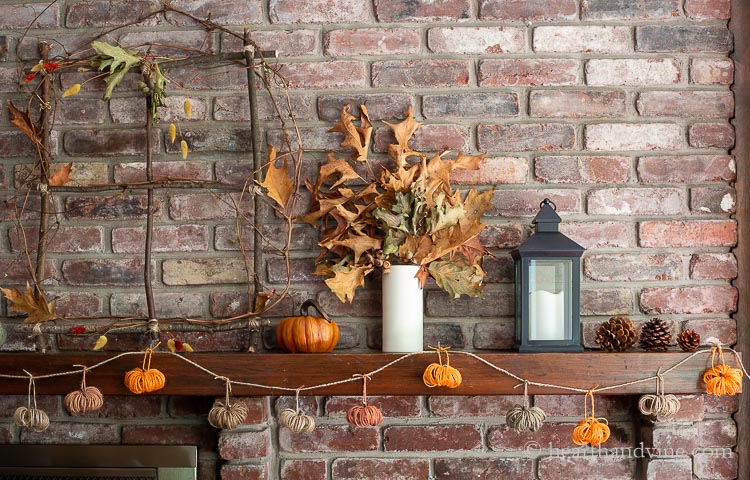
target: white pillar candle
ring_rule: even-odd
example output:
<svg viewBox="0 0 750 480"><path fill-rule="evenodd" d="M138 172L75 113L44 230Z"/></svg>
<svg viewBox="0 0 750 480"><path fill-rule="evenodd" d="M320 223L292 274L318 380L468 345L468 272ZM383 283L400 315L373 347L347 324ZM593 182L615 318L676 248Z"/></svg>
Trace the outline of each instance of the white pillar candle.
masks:
<svg viewBox="0 0 750 480"><path fill-rule="evenodd" d="M564 292L554 293L543 290L540 290L531 292L529 302L530 313L529 318L529 340L561 340L565 339L565 303Z"/></svg>
<svg viewBox="0 0 750 480"><path fill-rule="evenodd" d="M387 273L383 273L382 288L382 313L383 317L382 334L382 351L395 353L416 352L423 350L423 292L418 280L415 276L419 269L418 265L392 265Z"/></svg>

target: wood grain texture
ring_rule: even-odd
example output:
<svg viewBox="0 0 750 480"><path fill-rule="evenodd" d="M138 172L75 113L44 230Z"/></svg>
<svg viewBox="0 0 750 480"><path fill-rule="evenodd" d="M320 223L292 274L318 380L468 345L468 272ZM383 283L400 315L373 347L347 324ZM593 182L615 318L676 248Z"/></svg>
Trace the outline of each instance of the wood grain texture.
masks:
<svg viewBox="0 0 750 480"><path fill-rule="evenodd" d="M642 379L656 374L659 367L664 370L691 355L683 352L651 353L586 353L552 353L530 354L506 353L478 354L480 358L528 380L580 388L601 387ZM293 389L302 386L318 385L349 378L354 375L373 371L400 357L396 354L241 354L195 353L186 357L214 373L233 380ZM450 355L451 364L461 371L464 383L456 389L426 387L422 381L422 374L427 365L437 360L435 354L431 352L409 357L373 376L368 388L369 394L408 395L469 395L520 394L517 380L493 369L475 358L457 352ZM206 372L169 353L156 353L150 367L159 369L167 376L166 387L154 394L161 395L216 396L224 394L224 383ZM24 369L36 376L74 370L73 365L92 365L115 356L115 353L95 353L47 354L12 353L0 355L0 373L8 375L24 375ZM124 372L141 365L142 355L134 354L119 358L89 372L86 383L100 388L105 395L129 394L123 383ZM710 364L710 355L706 353L696 356L665 377L668 393L703 393L702 373ZM38 394L65 394L79 387L80 373L70 375L36 380ZM361 395L361 381L352 382L316 389L305 393L319 395ZM239 396L254 396L290 394L285 390L233 385L233 394ZM655 380L606 391L608 395L654 393ZM28 386L27 379L4 379L0 380L0 394L26 394ZM554 388L530 386L530 394L564 394L572 392ZM732 354L726 356L729 363L736 364Z"/></svg>

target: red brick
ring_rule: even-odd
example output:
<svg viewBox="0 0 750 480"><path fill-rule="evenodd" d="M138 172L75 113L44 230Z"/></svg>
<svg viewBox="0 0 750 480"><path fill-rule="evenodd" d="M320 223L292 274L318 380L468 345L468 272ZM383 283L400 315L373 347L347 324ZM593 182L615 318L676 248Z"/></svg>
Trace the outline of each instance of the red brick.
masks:
<svg viewBox="0 0 750 480"><path fill-rule="evenodd" d="M33 145L29 139L22 132L16 131L4 131L0 133L0 158L19 157L23 157L32 156L34 153ZM0 80L2 80L1 75Z"/></svg>
<svg viewBox="0 0 750 480"><path fill-rule="evenodd" d="M269 258L267 261L267 269L268 281L272 283L285 283L288 277L292 283L315 283L319 284L325 281L324 276L314 274L315 268L315 263L313 258L292 258L290 262L291 267L289 272L287 272L285 263L280 259Z"/></svg>
<svg viewBox="0 0 750 480"><path fill-rule="evenodd" d="M152 248L152 252L175 252L208 251L208 227L199 225L163 225L154 227ZM145 248L145 227L124 227L112 229L112 248L114 253L143 253Z"/></svg>
<svg viewBox="0 0 750 480"><path fill-rule="evenodd" d="M66 183L66 187L77 186L85 186L90 184L105 183L109 182L108 167L107 163L95 162L71 162L71 172L69 175L70 182ZM15 164L13 170L14 180L14 184L17 189L34 189L38 188L39 182L39 171L31 164ZM53 172L57 171L60 167L53 165L52 170Z"/></svg>
<svg viewBox="0 0 750 480"><path fill-rule="evenodd" d="M393 87L455 87L468 84L469 80L470 62L462 60L409 60L405 61L395 60L376 61L372 65L372 84L374 88Z"/></svg>
<svg viewBox="0 0 750 480"><path fill-rule="evenodd" d="M379 22L445 22L468 19L470 8L468 0L442 0L437 2L421 0L414 1L408 0L375 0L375 14Z"/></svg>
<svg viewBox="0 0 750 480"><path fill-rule="evenodd" d="M694 124L689 127L689 145L695 148L715 148L728 149L734 146L735 142L735 131L733 126L729 123L724 123L719 122L715 123L698 123Z"/></svg>
<svg viewBox="0 0 750 480"><path fill-rule="evenodd" d="M435 479L476 478L488 479L503 478L531 478L533 474L533 460L529 458L508 458L481 459L477 458L439 458L435 460Z"/></svg>
<svg viewBox="0 0 750 480"><path fill-rule="evenodd" d="M534 52L573 53L622 53L630 51L630 31L629 27L607 26L543 26L534 28L533 39Z"/></svg>
<svg viewBox="0 0 750 480"><path fill-rule="evenodd" d="M665 478L670 478L675 480L684 479L692 479L692 462L690 458L652 458L648 460L646 471L646 480L659 480Z"/></svg>
<svg viewBox="0 0 750 480"><path fill-rule="evenodd" d="M422 151L466 150L470 134L467 128L461 125L447 124L436 124L432 125L425 125L416 131L409 143L410 147L415 150ZM375 130L373 144L373 149L377 152L387 152L389 145L397 143L392 130L387 127L380 127Z"/></svg>
<svg viewBox="0 0 750 480"><path fill-rule="evenodd" d="M513 283L514 279L514 265L513 260L509 254L499 254L494 257L487 258L484 260L483 267L486 273L484 282L487 284L494 283Z"/></svg>
<svg viewBox="0 0 750 480"><path fill-rule="evenodd" d="M636 39L637 51L642 52L695 52L706 53L710 52L725 53L731 51L733 42L731 33L726 26L680 25L647 25L636 27Z"/></svg>
<svg viewBox="0 0 750 480"><path fill-rule="evenodd" d="M315 480L326 480L326 460L304 459L300 460L282 460L281 465L281 478Z"/></svg>
<svg viewBox="0 0 750 480"><path fill-rule="evenodd" d="M571 59L495 59L480 61L478 79L480 86L485 87L510 86L518 87L525 86L554 86L575 85L579 83L579 61Z"/></svg>
<svg viewBox="0 0 750 480"><path fill-rule="evenodd" d="M171 122L180 123L182 127L185 122L206 120L208 113L208 101L202 98L191 96L170 96L164 99L165 106L159 110L161 122L167 123ZM121 124L141 124L145 123L147 112L145 108L143 98L114 98L109 101L109 109L114 123ZM193 106L192 114L189 120L184 110L184 102L189 99ZM177 32L181 35L187 32Z"/></svg>
<svg viewBox="0 0 750 480"><path fill-rule="evenodd" d="M231 331L211 333L195 332L187 332L179 334L179 339L191 345L196 351L205 352L247 352L250 344L250 334L249 330ZM162 342L166 342L167 338L162 338Z"/></svg>
<svg viewBox="0 0 750 480"><path fill-rule="evenodd" d="M389 93L385 94L372 93L374 94L340 94L319 96L317 102L317 109L321 120L333 122L338 121L343 107L349 105L349 113L356 117L360 117L359 105L366 104L369 118L373 121L385 120L389 121L403 116L409 106L413 104L411 96L404 94Z"/></svg>
<svg viewBox="0 0 750 480"><path fill-rule="evenodd" d="M499 92L483 92L481 93L426 95L422 96L422 110L425 117L440 119L448 117L466 118L479 117L506 117L518 115L519 111L517 95L511 93Z"/></svg>
<svg viewBox="0 0 750 480"><path fill-rule="evenodd" d="M512 292L503 290L490 292L489 290L485 289L481 296L475 299L464 297L453 299L442 291L432 291L428 290L426 293L425 306L427 315L432 316L450 317L473 316L488 317L502 315L513 315L512 306Z"/></svg>
<svg viewBox="0 0 750 480"><path fill-rule="evenodd" d="M296 434L285 428L279 430L279 447L281 452L306 453L345 452L378 451L379 437L377 428L351 428L347 425L318 425L313 432L306 434Z"/></svg>
<svg viewBox="0 0 750 480"><path fill-rule="evenodd" d="M428 31L428 46L432 52L442 54L485 54L518 53L525 51L525 29L516 27L501 26L503 27L455 27L433 28Z"/></svg>
<svg viewBox="0 0 750 480"><path fill-rule="evenodd" d="M265 429L260 431L244 431L240 432L222 431L218 440L218 452L220 457L225 460L234 460L249 459L263 457L269 454L271 449L271 438L269 429Z"/></svg>
<svg viewBox="0 0 750 480"><path fill-rule="evenodd" d="M216 445L216 431L208 425L188 425L174 424L168 425L163 424L159 425L126 425L122 427L122 444L147 445L197 445L200 451L211 451L215 449Z"/></svg>
<svg viewBox="0 0 750 480"><path fill-rule="evenodd" d="M336 133L329 133L329 128L325 127L298 127L299 137L296 132L291 133L287 136L282 129L268 130L266 134L267 144L276 147L279 152L288 152L290 147L296 150L300 143L308 150L334 150L339 149L340 144L343 140L343 135Z"/></svg>
<svg viewBox="0 0 750 480"><path fill-rule="evenodd" d="M429 409L432 415L443 417L500 417L505 415L514 406L522 403L522 397L518 395L495 395L491 396L483 395L481 396L432 396L428 398L429 405Z"/></svg>
<svg viewBox="0 0 750 480"><path fill-rule="evenodd" d="M274 120L279 118L279 111L284 119L290 118L290 108L298 120L302 120L314 118L314 112L313 105L314 99L298 95L289 95L289 105L286 100L282 102L277 99L278 112L269 95L264 95L258 91L258 114L260 120ZM213 118L218 121L250 121L250 115L248 97L219 97L214 99Z"/></svg>
<svg viewBox="0 0 750 480"><path fill-rule="evenodd" d="M737 478L738 472L738 455L730 451L720 452L696 453L693 457L693 473L700 479L709 479L714 480L733 479Z"/></svg>
<svg viewBox="0 0 750 480"><path fill-rule="evenodd" d="M251 0L236 4L228 0L182 0L175 3L175 6L201 19L208 18L212 21L220 25L242 25L263 22L263 17L262 4L261 0ZM182 15L175 13L169 12L165 15L170 24L191 27L195 25L194 21Z"/></svg>
<svg viewBox="0 0 750 480"><path fill-rule="evenodd" d="M170 396L167 400L167 409L171 418L192 418L204 416L212 407L214 399L210 397L176 396Z"/></svg>
<svg viewBox="0 0 750 480"><path fill-rule="evenodd" d="M291 242L289 246L291 250L308 250L317 244L318 237L317 232L307 225L294 225L292 231ZM214 237L215 248L218 250L239 250L239 245L237 232L235 226L223 225L216 226ZM262 230L265 237L270 244L264 244L264 249L268 251L273 251L276 247L281 248L286 241L286 234L287 228L285 224L264 224ZM253 235L253 228L249 225L242 229L242 240L245 248L252 249Z"/></svg>
<svg viewBox="0 0 750 480"><path fill-rule="evenodd" d="M219 130L215 129L197 128L180 128L180 139L187 141L189 152L197 153L208 152L246 152L252 150L251 137L251 130L246 128L234 129L223 129ZM171 143L168 138L168 133L165 132L164 139L166 153L175 155L180 153L180 142Z"/></svg>
<svg viewBox="0 0 750 480"><path fill-rule="evenodd" d="M573 125L552 123L543 123L539 124L484 125L477 126L478 147L482 151L488 152L519 151L531 151L570 150L575 147L576 139L575 127Z"/></svg>
<svg viewBox="0 0 750 480"><path fill-rule="evenodd" d="M631 164L630 157L615 156L611 157L601 156L540 156L535 159L535 176L537 180L547 183L581 184L592 183L625 183L629 180Z"/></svg>
<svg viewBox="0 0 750 480"><path fill-rule="evenodd" d="M145 135L145 130L135 129L118 129L114 130L74 130L66 132L63 136L63 147L66 153L72 156L99 157L141 155L145 154L147 139ZM152 144L155 151L160 151L160 135L157 128L152 139Z"/></svg>
<svg viewBox="0 0 750 480"><path fill-rule="evenodd" d="M31 281L31 277L26 263L20 258L15 258L11 259L0 259L0 271L4 273L0 277L0 285L21 285ZM55 265L51 260L47 260L44 271L45 273L45 284L52 282L56 282L57 278L57 269Z"/></svg>
<svg viewBox="0 0 750 480"><path fill-rule="evenodd" d="M736 413L739 409L739 404L740 396L726 396L704 395L705 413Z"/></svg>
<svg viewBox="0 0 750 480"><path fill-rule="evenodd" d="M69 98L64 101L62 106L56 110L55 117L55 123L67 125L75 125L91 123L104 123L106 109L104 101L99 99L77 98Z"/></svg>
<svg viewBox="0 0 750 480"><path fill-rule="evenodd" d="M674 59L664 58L650 58L648 59L591 59L586 64L586 80L588 85L605 86L621 85L626 86L637 86L669 84L678 84L681 80L680 62Z"/></svg>
<svg viewBox="0 0 750 480"><path fill-rule="evenodd" d="M20 443L25 444L116 444L120 442L119 426L115 424L89 423L64 423L52 422L47 430L42 432L38 432L25 428L20 431Z"/></svg>
<svg viewBox="0 0 750 480"><path fill-rule="evenodd" d="M638 175L641 182L646 183L683 183L716 182L720 181L725 182L733 181L736 177L736 171L734 159L727 155L691 155L687 156L669 156L639 157L638 162Z"/></svg>
<svg viewBox="0 0 750 480"><path fill-rule="evenodd" d="M630 313L632 309L632 294L630 290L609 288L595 289L586 288L581 291L581 297L580 301L581 315L626 315Z"/></svg>
<svg viewBox="0 0 750 480"><path fill-rule="evenodd" d="M676 414L670 417L666 418L657 417L657 421L662 422L699 422L703 420L704 416L704 399L705 395L699 394L695 395L678 395L676 396L680 403L680 409Z"/></svg>
<svg viewBox="0 0 750 480"><path fill-rule="evenodd" d="M97 294L78 292L48 292L51 297L55 298L55 310L56 314L63 317L82 316L94 316L104 314L102 300Z"/></svg>
<svg viewBox="0 0 750 480"><path fill-rule="evenodd" d="M65 25L70 28L112 26L119 25L142 18L152 12L153 4L146 0L138 0L124 4L111 5L108 1L96 0L75 3L68 8L65 21ZM144 22L139 23L140 26L159 24L159 18L153 16Z"/></svg>
<svg viewBox="0 0 750 480"><path fill-rule="evenodd" d="M252 32L252 38L262 49L267 47L276 51L280 57L292 57L310 55L316 54L319 50L319 36L317 31L313 29L295 29L293 30L270 30L268 31L256 30ZM228 34L222 34L222 50L226 52L239 51L243 48L242 39ZM244 97L244 104L248 104L248 98ZM237 34L242 34L238 30Z"/></svg>
<svg viewBox="0 0 750 480"><path fill-rule="evenodd" d="M648 221L639 223L639 243L641 247L698 247L721 246L731 247L737 243L737 226L734 220L696 220L694 221Z"/></svg>
<svg viewBox="0 0 750 480"><path fill-rule="evenodd" d="M738 295L737 290L730 286L708 286L682 287L659 287L645 288L641 291L640 304L645 313L668 314L673 313L678 314L727 313L736 311Z"/></svg>
<svg viewBox="0 0 750 480"><path fill-rule="evenodd" d="M201 193L197 194L178 194L170 197L170 217L174 220L200 220L223 219L235 219L239 211L243 217L252 214L251 200L247 194L240 198L240 194L226 194Z"/></svg>
<svg viewBox="0 0 750 480"><path fill-rule="evenodd" d="M572 448L571 433L575 425L568 423L544 423L537 432L518 433L511 427L504 425L490 428L486 437L491 450L505 452L509 450L528 451L534 448L538 450L547 451L554 449L565 449ZM618 424L610 423L611 435L607 442L607 448L629 447L633 440L633 434L632 427Z"/></svg>
<svg viewBox="0 0 750 480"><path fill-rule="evenodd" d="M638 2L634 3L630 2L623 3L618 0L583 0L581 7L581 14L583 18L588 19L613 20L625 20L630 19L634 20L653 19L668 19L679 16L679 0L654 0L647 2Z"/></svg>
<svg viewBox="0 0 750 480"><path fill-rule="evenodd" d="M701 445L702 441L699 437L696 425L676 424L657 424L651 430L651 434L647 441L651 445L654 450L655 454L662 456L681 456L688 455Z"/></svg>
<svg viewBox="0 0 750 480"><path fill-rule="evenodd" d="M729 85L733 82L734 76L734 64L732 60L727 58L699 58L691 60L690 67L690 80L692 84L709 85Z"/></svg>
<svg viewBox="0 0 750 480"><path fill-rule="evenodd" d="M295 89L340 89L365 87L365 69L363 63L355 61L331 61L333 62L309 63L286 63L280 65L279 71L288 82L289 87Z"/></svg>
<svg viewBox="0 0 750 480"><path fill-rule="evenodd" d="M524 233L523 229L519 224L487 224L480 234L480 242L487 248L514 248L521 244L524 237Z"/></svg>
<svg viewBox="0 0 750 480"><path fill-rule="evenodd" d="M103 251L103 235L101 227L82 227L66 226L53 229L48 234L47 252L54 253L90 253ZM11 249L16 252L28 249L29 252L37 252L38 227L26 227L22 236L17 228L8 230Z"/></svg>
<svg viewBox="0 0 750 480"><path fill-rule="evenodd" d="M585 131L585 148L593 150L607 150L611 151L630 150L644 150L677 149L682 147L684 134L681 126L673 123L627 124L608 124L597 124L587 125Z"/></svg>
<svg viewBox="0 0 750 480"><path fill-rule="evenodd" d="M541 203L546 197L556 204L558 214L563 215L581 213L581 207L580 193L574 190L562 189L546 189L544 190L495 190L493 194L493 207L487 214L491 216L533 216L537 214Z"/></svg>
<svg viewBox="0 0 750 480"><path fill-rule="evenodd" d="M626 223L610 221L578 222L573 222L567 221L560 224L560 231L582 246L587 249L604 248L625 248L635 246L634 235L634 225Z"/></svg>
<svg viewBox="0 0 750 480"><path fill-rule="evenodd" d="M107 258L105 259L79 260L64 260L62 266L63 277L69 285L84 286L125 286L142 285L144 280L144 263L142 259L119 259Z"/></svg>
<svg viewBox="0 0 750 480"><path fill-rule="evenodd" d="M611 188L589 192L587 201L589 214L596 215L676 215L684 212L686 199L684 190L677 188Z"/></svg>
<svg viewBox="0 0 750 480"><path fill-rule="evenodd" d="M720 187L697 187L690 189L690 208L693 213L734 213L736 209L736 193L733 187L726 186Z"/></svg>
<svg viewBox="0 0 750 480"><path fill-rule="evenodd" d="M482 0L480 7L480 18L483 20L508 20L541 21L572 20L577 19L577 2L574 0L559 0L554 2L540 1L535 0L531 1L525 0Z"/></svg>
<svg viewBox="0 0 750 480"><path fill-rule="evenodd" d="M737 329L736 320L729 318L718 318L714 319L707 319L689 320L684 323L683 328L696 330L701 337L701 343L704 345L708 344L708 340L712 338L718 339L720 343L727 345L735 344L737 340Z"/></svg>
<svg viewBox="0 0 750 480"><path fill-rule="evenodd" d="M194 66L184 67L169 67L168 62L164 62L164 73L176 84L180 85L185 89L199 91L214 91L218 90L239 91L247 91L247 77L245 69L241 68L231 68L225 69L218 74L207 75L204 70L195 68ZM132 79L138 81L139 77Z"/></svg>
<svg viewBox="0 0 750 480"><path fill-rule="evenodd" d="M168 162L156 162L153 166L153 176L154 180L176 179L207 180L212 180L212 175L210 165L202 161L170 161ZM145 163L141 162L135 162L133 163L123 163L115 165L114 170L114 178L116 183L130 183L146 181Z"/></svg>
<svg viewBox="0 0 750 480"><path fill-rule="evenodd" d="M521 184L526 182L528 171L528 162L525 158L517 157L486 157L480 163L479 170L454 170L451 174L451 183L459 185L484 185L511 184Z"/></svg>
<svg viewBox="0 0 750 480"><path fill-rule="evenodd" d="M203 294L195 292L158 292L154 294L156 316L161 318L182 317L199 317L203 314L205 303ZM111 315L134 316L147 316L147 311L145 294L135 293L113 293L110 299Z"/></svg>
<svg viewBox="0 0 750 480"><path fill-rule="evenodd" d="M436 451L480 450L482 446L481 433L476 425L431 425L429 426L392 426L384 429L384 451L411 451L415 452Z"/></svg>
<svg viewBox="0 0 750 480"><path fill-rule="evenodd" d="M600 255L588 255L584 262L584 273L587 278L597 281L635 281L639 282L648 281L660 281L677 280L682 278L683 265L682 256L674 254L658 254L648 255L626 254L604 254Z"/></svg>
<svg viewBox="0 0 750 480"><path fill-rule="evenodd" d="M557 417L582 417L584 414L584 402L581 401L581 397L573 395L534 395L534 406L540 407L546 412L548 416ZM628 413L631 407L631 399L626 396L614 396L600 395L595 398L596 404L596 411L599 415L606 416L611 416L624 415Z"/></svg>
<svg viewBox="0 0 750 480"><path fill-rule="evenodd" d="M573 457L555 456L543 457L539 459L538 468L538 479L543 480L558 480L564 478L574 478L578 480L597 480L603 478L610 480L629 480L633 477L636 459L627 457L620 457L612 455L605 456L577 456Z"/></svg>
<svg viewBox="0 0 750 480"><path fill-rule="evenodd" d="M325 34L323 43L326 55L335 56L383 55L415 54L419 52L421 41L419 33L415 30L400 28L379 29L371 28L363 28L359 29L343 29L330 31Z"/></svg>
<svg viewBox="0 0 750 480"><path fill-rule="evenodd" d="M60 5L56 4L35 3L23 2L16 4L9 4L4 6L4 14L0 20L0 29L24 29L29 27L35 29L56 27L59 25L60 9Z"/></svg>
<svg viewBox="0 0 750 480"><path fill-rule="evenodd" d="M701 440L701 447L714 447L718 448L727 447L731 448L737 444L737 426L734 420L730 418L731 419L707 420L697 423L698 436Z"/></svg>
<svg viewBox="0 0 750 480"><path fill-rule="evenodd" d="M415 396L392 396L368 396L368 404L378 407L381 411L384 417L390 418L395 417L418 417L420 414L420 398ZM341 418L346 416L346 413L349 408L361 402L361 397L339 396L328 398L325 406L326 414L333 418L337 417Z"/></svg>
<svg viewBox="0 0 750 480"><path fill-rule="evenodd" d="M380 291L366 290L357 291L357 303L343 303L331 292L326 290L318 293L317 298L319 304L326 313L335 317L380 317L382 312L381 301L382 296Z"/></svg>
<svg viewBox="0 0 750 480"><path fill-rule="evenodd" d="M231 283L246 283L248 279L242 259L236 258L220 258L185 259L167 259L162 264L162 281L167 285L205 285Z"/></svg>
<svg viewBox="0 0 750 480"><path fill-rule="evenodd" d="M626 110L625 100L626 96L624 92L612 91L597 91L567 90L561 91L542 90L530 92L530 116L535 117L569 118L588 117L611 117L622 116Z"/></svg>
<svg viewBox="0 0 750 480"><path fill-rule="evenodd" d="M346 458L344 459L335 459L332 464L332 477L338 479L361 480L376 480L384 478L391 480L406 480L429 477L429 459L392 459Z"/></svg>
<svg viewBox="0 0 750 480"><path fill-rule="evenodd" d="M7 394L0 396L0 416L5 417L12 417L15 411L19 407L28 405L28 395L19 395ZM37 398L37 408L46 412L50 418L60 417L64 415L59 396L49 395L39 395ZM10 374L24 374L19 369L18 372L7 372Z"/></svg>
<svg viewBox="0 0 750 480"><path fill-rule="evenodd" d="M646 117L682 117L695 118L732 117L734 109L734 98L732 92L686 91L652 91L640 93L636 105L639 115Z"/></svg>
<svg viewBox="0 0 750 480"><path fill-rule="evenodd" d="M249 464L247 465L242 465L224 464L221 468L221 480L268 480L268 468L266 464L256 465Z"/></svg>
<svg viewBox="0 0 750 480"><path fill-rule="evenodd" d="M685 11L688 17L696 19L707 20L711 20L716 19L721 20L730 18L731 0L686 0L685 5Z"/></svg>
<svg viewBox="0 0 750 480"><path fill-rule="evenodd" d="M68 219L105 220L117 220L144 219L148 211L147 195L119 195L111 197L89 196L71 196L65 199L65 214ZM153 213L156 218L161 217L162 205L161 198L157 197L154 200L154 208Z"/></svg>
<svg viewBox="0 0 750 480"><path fill-rule="evenodd" d="M14 432L11 430L13 427L9 425L0 427L0 444L9 444L13 442Z"/></svg>
<svg viewBox="0 0 750 480"><path fill-rule="evenodd" d="M156 418L161 415L162 405L162 398L158 396L105 395L103 406L98 410L81 415L81 417L89 418L118 419L131 419ZM87 377L88 385L97 386L94 375Z"/></svg>
<svg viewBox="0 0 750 480"><path fill-rule="evenodd" d="M317 397L308 395L300 395L299 400L299 408L303 411L312 416L317 416L323 401ZM274 410L277 416L283 409L291 408L289 409L296 409L296 399L292 396L283 396L277 398L275 403Z"/></svg>
<svg viewBox="0 0 750 480"><path fill-rule="evenodd" d="M725 279L730 280L737 277L738 269L737 259L734 254L728 253L704 253L702 254L692 254L690 261L690 278L696 280L702 280Z"/></svg>

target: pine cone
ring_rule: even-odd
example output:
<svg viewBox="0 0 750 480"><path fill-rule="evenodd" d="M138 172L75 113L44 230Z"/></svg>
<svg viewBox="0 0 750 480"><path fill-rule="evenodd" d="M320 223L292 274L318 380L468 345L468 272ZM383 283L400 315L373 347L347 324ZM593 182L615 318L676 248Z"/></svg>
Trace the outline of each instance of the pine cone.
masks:
<svg viewBox="0 0 750 480"><path fill-rule="evenodd" d="M643 325L640 336L640 345L644 350L656 352L662 352L667 351L672 338L672 328L671 324L657 318L652 318Z"/></svg>
<svg viewBox="0 0 750 480"><path fill-rule="evenodd" d="M677 342L681 349L687 352L691 352L697 349L700 345L700 335L693 329L689 329L681 332L677 337Z"/></svg>
<svg viewBox="0 0 750 480"><path fill-rule="evenodd" d="M603 322L599 327L597 331L596 342L603 350L607 351L620 352L625 351L634 345L638 337L637 330L633 323L628 317L616 316L610 318L607 322Z"/></svg>

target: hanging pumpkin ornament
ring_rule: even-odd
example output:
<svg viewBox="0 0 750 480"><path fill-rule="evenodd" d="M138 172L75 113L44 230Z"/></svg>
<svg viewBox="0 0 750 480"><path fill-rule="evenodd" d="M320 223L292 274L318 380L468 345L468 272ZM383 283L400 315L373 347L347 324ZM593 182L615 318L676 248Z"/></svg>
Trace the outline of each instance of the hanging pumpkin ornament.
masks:
<svg viewBox="0 0 750 480"><path fill-rule="evenodd" d="M610 435L610 430L608 426L608 422L606 418L596 418L594 410L594 398L593 393L597 386L585 393L584 402L585 409L584 414L584 419L579 422L572 432L572 439L574 443L581 446L589 444L596 447L607 441ZM591 402L591 415L589 416L587 412L587 400L590 396Z"/></svg>
<svg viewBox="0 0 750 480"><path fill-rule="evenodd" d="M338 342L340 334L339 328L335 322L329 319L327 315L314 300L305 300L300 309L300 316L284 318L276 329L276 337L279 348L289 353L320 353L331 352ZM315 308L321 316L317 317L307 315L310 307Z"/></svg>
<svg viewBox="0 0 750 480"><path fill-rule="evenodd" d="M102 407L104 401L102 392L96 387L86 385L86 376L88 368L81 365L75 365L83 368L81 386L79 390L68 393L64 399L64 405L69 412L74 415L95 411Z"/></svg>
<svg viewBox="0 0 750 480"><path fill-rule="evenodd" d="M147 348L144 357L143 363L141 368L136 368L127 372L124 379L125 386L132 392L136 394L141 394L156 391L164 387L166 379L164 374L160 370L150 368L151 361L153 352L153 348ZM158 347L158 343L154 348Z"/></svg>
<svg viewBox="0 0 750 480"><path fill-rule="evenodd" d="M225 401L215 400L211 409L208 415L208 421L210 425L216 428L230 430L235 428L242 424L248 415L247 406L241 402L232 403L230 399L231 389L231 381L226 377L219 376L214 379L225 380Z"/></svg>
<svg viewBox="0 0 750 480"><path fill-rule="evenodd" d="M37 432L44 432L49 426L50 422L47 413L42 410L37 408L35 385L35 379L28 371L23 370L29 377L28 398L26 407L22 406L17 408L13 416L13 421L17 426L30 428Z"/></svg>
<svg viewBox="0 0 750 480"><path fill-rule="evenodd" d="M462 377L459 371L455 368L450 366L448 350L451 347L440 347L438 344L438 347L429 346L428 348L435 350L438 356L438 363L431 363L425 370L423 374L423 381L426 386L432 388L432 387L443 386L450 388L456 388L462 383ZM445 351L446 360L443 365L441 353Z"/></svg>
<svg viewBox="0 0 750 480"><path fill-rule="evenodd" d="M347 422L356 427L366 427L375 426L381 423L383 419L382 412L375 406L367 405L367 395L366 389L367 383L370 379L370 376L365 374L363 375L358 374L354 377L361 377L363 381L363 391L362 404L351 407L347 412Z"/></svg>
<svg viewBox="0 0 750 480"><path fill-rule="evenodd" d="M509 427L513 428L516 433L531 432L537 432L546 418L546 413L539 407L530 407L528 392L528 381L524 380L523 385L524 389L523 396L523 405L517 405L510 409L506 414L506 423Z"/></svg>
<svg viewBox="0 0 750 480"><path fill-rule="evenodd" d="M732 396L741 393L743 372L739 369L728 366L725 362L723 352L720 344L714 342L711 352L711 359L712 367L705 371L703 376L703 380L706 384L706 393L719 396L724 395L728 395ZM715 360L717 353L721 363L720 365L715 365Z"/></svg>
<svg viewBox="0 0 750 480"><path fill-rule="evenodd" d="M640 399L638 404L640 412L644 415L652 419L657 420L667 419L675 415L679 410L681 405L676 396L672 394L665 395L664 379L660 367L657 376L657 385L656 394L643 395Z"/></svg>
<svg viewBox="0 0 750 480"><path fill-rule="evenodd" d="M308 433L313 431L315 427L315 419L301 411L299 400L300 391L302 387L296 389L295 399L296 403L296 409L285 408L279 414L279 420L281 425L296 433Z"/></svg>

